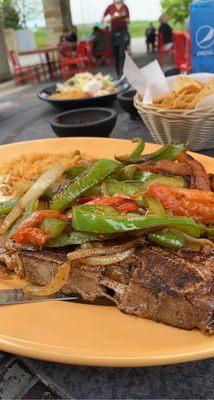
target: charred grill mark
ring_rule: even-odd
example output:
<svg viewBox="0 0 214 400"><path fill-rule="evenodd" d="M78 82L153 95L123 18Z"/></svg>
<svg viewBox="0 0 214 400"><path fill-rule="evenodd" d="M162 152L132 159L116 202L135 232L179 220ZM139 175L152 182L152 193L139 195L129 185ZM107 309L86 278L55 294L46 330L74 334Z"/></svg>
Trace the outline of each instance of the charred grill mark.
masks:
<svg viewBox="0 0 214 400"><path fill-rule="evenodd" d="M203 277L196 267L187 261L176 255L156 247L149 246L143 250L140 255L142 266L142 268L134 270L133 280L138 282L143 285L147 284L156 291L164 291L171 294L174 293L181 294L190 292L203 283Z"/></svg>

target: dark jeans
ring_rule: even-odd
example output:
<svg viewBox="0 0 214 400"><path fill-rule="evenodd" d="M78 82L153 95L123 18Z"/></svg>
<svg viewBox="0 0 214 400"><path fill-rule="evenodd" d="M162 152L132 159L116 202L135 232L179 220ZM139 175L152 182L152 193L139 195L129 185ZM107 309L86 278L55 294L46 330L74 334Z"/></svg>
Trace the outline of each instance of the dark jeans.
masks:
<svg viewBox="0 0 214 400"><path fill-rule="evenodd" d="M126 31L122 30L113 30L111 33L111 39L113 51L115 59L115 65L118 76L120 78L123 73L123 68L125 57L125 47L126 49L125 35Z"/></svg>
<svg viewBox="0 0 214 400"><path fill-rule="evenodd" d="M152 41L147 39L146 41L147 49L148 54L150 50L150 45L151 45L153 53L154 51L155 53L155 39L153 40Z"/></svg>

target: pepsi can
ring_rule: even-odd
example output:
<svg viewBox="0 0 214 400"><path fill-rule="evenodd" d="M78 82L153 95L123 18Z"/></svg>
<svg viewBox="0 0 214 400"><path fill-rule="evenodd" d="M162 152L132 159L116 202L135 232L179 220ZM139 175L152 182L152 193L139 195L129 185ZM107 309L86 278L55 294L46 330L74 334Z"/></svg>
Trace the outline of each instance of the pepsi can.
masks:
<svg viewBox="0 0 214 400"><path fill-rule="evenodd" d="M214 0L200 0L195 2L191 3L190 8L190 27L191 31L192 51L192 72L214 72Z"/></svg>

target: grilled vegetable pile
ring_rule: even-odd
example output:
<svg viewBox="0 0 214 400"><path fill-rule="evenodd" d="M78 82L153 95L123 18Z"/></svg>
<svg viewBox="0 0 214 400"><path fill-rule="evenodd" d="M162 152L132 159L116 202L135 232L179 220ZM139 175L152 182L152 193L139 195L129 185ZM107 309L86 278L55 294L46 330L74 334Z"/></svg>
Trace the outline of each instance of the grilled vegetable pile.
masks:
<svg viewBox="0 0 214 400"><path fill-rule="evenodd" d="M34 247L57 248L65 246L80 245L90 242L97 248L99 242L104 243L136 239L142 237L151 242L174 249L185 247L192 250L198 250L205 246L213 246L214 228L214 194L212 190L213 176L207 174L203 166L189 155L185 146L181 145L168 145L151 154L142 154L144 150L144 140L136 138L136 147L129 155L115 156L115 160L101 159L93 161L86 167L80 163L68 169L58 164L46 171L40 176L20 199L14 199L0 205L0 217L5 217L0 228L0 234L6 236L9 244Z"/></svg>

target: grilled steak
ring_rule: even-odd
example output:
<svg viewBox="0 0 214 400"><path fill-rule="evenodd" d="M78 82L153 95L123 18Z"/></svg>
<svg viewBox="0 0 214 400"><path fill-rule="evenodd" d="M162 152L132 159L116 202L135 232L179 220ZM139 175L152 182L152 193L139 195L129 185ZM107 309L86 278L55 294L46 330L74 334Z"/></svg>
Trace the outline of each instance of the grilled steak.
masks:
<svg viewBox="0 0 214 400"><path fill-rule="evenodd" d="M214 334L214 255L205 256L197 253L191 253L182 251L175 253L157 246L148 244L136 245L135 254L125 261L107 267L99 266L88 266L76 261L72 263L70 279L63 288L64 293L79 294L83 299L93 301L97 297L103 296L113 300L119 309L129 314L134 314L141 317L168 324L173 326L190 330L196 327L208 334ZM11 269L11 264L18 275L37 285L45 285L53 278L59 266L66 258L66 254L49 251L32 252L28 251L22 251L12 255L12 259L9 263Z"/></svg>
<svg viewBox="0 0 214 400"><path fill-rule="evenodd" d="M177 160L182 163L185 163L192 168L193 173L191 177L190 187L193 188L204 191L209 191L212 189L211 188L208 175L203 165L198 161L193 158L193 157L186 153L181 153L177 155Z"/></svg>

